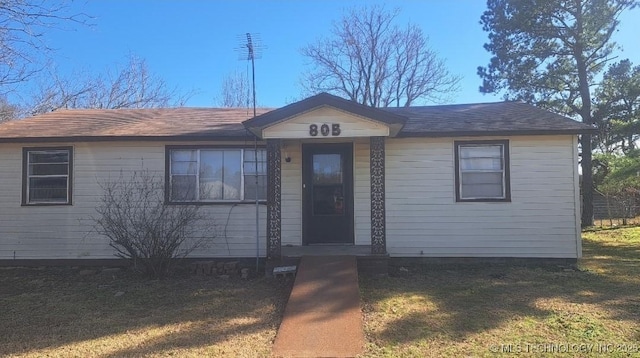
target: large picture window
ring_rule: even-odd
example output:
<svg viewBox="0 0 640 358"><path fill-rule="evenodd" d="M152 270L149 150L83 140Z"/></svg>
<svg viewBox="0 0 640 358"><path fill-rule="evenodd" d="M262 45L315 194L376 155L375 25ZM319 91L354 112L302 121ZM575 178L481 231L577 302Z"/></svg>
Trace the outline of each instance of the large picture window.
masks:
<svg viewBox="0 0 640 358"><path fill-rule="evenodd" d="M257 150L240 148L169 148L167 152L168 160L168 198L170 202L218 202L241 201L255 201L257 195L258 200L266 200L266 154L264 149ZM257 186L256 183L256 163L257 165Z"/></svg>
<svg viewBox="0 0 640 358"><path fill-rule="evenodd" d="M509 154L509 145L507 140L500 141L471 141L465 142L455 141L456 197L456 201L510 201Z"/></svg>
<svg viewBox="0 0 640 358"><path fill-rule="evenodd" d="M71 204L72 168L73 151L71 147L59 147L55 148L23 148L23 178L22 205L66 205Z"/></svg>

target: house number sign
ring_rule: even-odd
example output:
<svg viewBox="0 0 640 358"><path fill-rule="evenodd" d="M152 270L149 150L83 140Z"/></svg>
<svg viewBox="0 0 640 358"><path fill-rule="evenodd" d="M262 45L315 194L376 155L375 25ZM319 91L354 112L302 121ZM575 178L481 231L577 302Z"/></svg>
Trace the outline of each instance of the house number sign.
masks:
<svg viewBox="0 0 640 358"><path fill-rule="evenodd" d="M338 136L341 134L340 123L334 123L330 125L328 124L323 124L319 126L316 124L311 124L309 127L309 136L315 137L319 135L326 136Z"/></svg>

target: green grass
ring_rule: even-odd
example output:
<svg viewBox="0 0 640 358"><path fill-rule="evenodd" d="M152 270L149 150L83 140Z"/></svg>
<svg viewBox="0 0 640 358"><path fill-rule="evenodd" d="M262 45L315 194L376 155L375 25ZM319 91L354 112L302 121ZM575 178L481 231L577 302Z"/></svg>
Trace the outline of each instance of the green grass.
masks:
<svg viewBox="0 0 640 358"><path fill-rule="evenodd" d="M496 356L495 350L515 352L519 350L533 356L551 356L551 349L571 349L565 356L582 356L597 355L598 346L613 352L607 356L615 357L640 356L640 246L640 227L584 233L584 259L580 260L578 270L568 270L558 267L535 268L513 267L493 267L447 270L439 269L406 276L360 280L364 304L365 332L369 342L365 356L411 357L474 356Z"/></svg>
<svg viewBox="0 0 640 358"><path fill-rule="evenodd" d="M290 287L273 280L260 278L247 281L231 278L227 280L213 277L179 277L161 281L151 281L127 274L80 276L77 269L45 269L5 268L0 271L0 356L40 357L45 356L74 356L78 357L167 356L193 357L212 356L260 357L269 355ZM120 297L115 295L119 292L125 292Z"/></svg>

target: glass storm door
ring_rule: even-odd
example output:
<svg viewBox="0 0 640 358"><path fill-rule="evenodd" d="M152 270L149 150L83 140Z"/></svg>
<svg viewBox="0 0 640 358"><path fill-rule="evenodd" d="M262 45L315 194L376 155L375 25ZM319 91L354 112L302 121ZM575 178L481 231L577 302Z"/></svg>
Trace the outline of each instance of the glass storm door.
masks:
<svg viewBox="0 0 640 358"><path fill-rule="evenodd" d="M353 151L351 143L341 143L337 144L303 144L303 244L353 244L353 183L352 164Z"/></svg>

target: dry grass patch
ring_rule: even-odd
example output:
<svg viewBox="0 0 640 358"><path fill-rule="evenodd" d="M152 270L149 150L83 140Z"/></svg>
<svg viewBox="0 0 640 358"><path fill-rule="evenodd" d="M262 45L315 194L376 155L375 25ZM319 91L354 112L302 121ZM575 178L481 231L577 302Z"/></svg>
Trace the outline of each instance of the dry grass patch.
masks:
<svg viewBox="0 0 640 358"><path fill-rule="evenodd" d="M584 356L597 355L598 346L609 345L604 349L614 349L607 356L617 357L640 356L640 235L640 229L629 228L584 233L584 259L580 261L579 270L566 270L560 267L534 268L512 267L491 267L448 270L431 270L406 276L377 279L362 278L360 283L364 302L365 330L369 343L365 356L413 357L471 356L475 357L496 356L495 350L515 352L519 349L529 355L551 355L550 349L570 349L564 356Z"/></svg>
<svg viewBox="0 0 640 358"><path fill-rule="evenodd" d="M126 356L170 356L191 357L214 356L257 357L269 356L290 288L290 284L281 284L275 280L258 278L247 281L232 278L228 280L206 277L189 277L173 278L161 281L152 281L126 274L80 276L77 269L8 269L0 269L0 334L0 356L38 357L43 356L121 357Z"/></svg>

